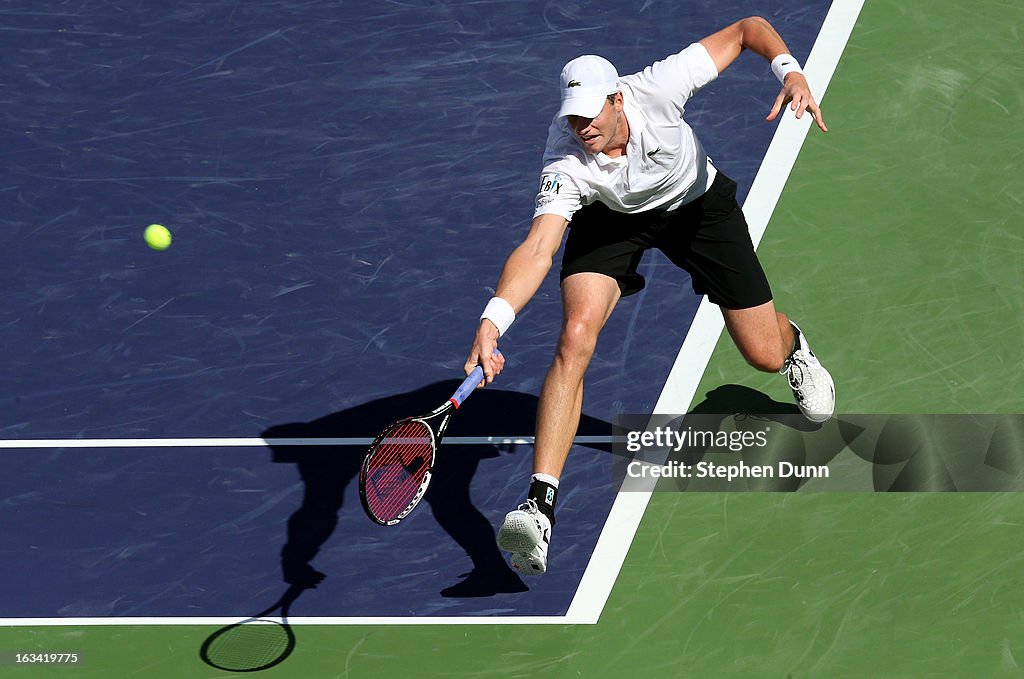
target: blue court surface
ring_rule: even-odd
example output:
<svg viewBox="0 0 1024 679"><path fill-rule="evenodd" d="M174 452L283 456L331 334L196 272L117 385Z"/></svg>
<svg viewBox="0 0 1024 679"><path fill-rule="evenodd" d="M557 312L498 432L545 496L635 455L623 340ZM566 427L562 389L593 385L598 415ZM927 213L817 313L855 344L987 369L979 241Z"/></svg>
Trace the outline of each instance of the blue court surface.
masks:
<svg viewBox="0 0 1024 679"><path fill-rule="evenodd" d="M308 445L69 447L62 439L370 438L388 421L439 405L456 386L480 311L492 293L504 258L525 234L532 208L547 127L557 105L561 64L582 53L600 52L629 74L750 13L768 16L799 59L805 60L830 3L823 0L712 2L309 2L101 3L72 0L54 5L8 1L0 11L3 59L0 142L0 324L5 352L0 437L9 441L55 440L43 448L15 447L0 451L1 553L7 556L0 615L9 618L226 616L246 614L283 591L282 552L292 573L314 568L327 578L301 598L302 616L557 615L567 611L616 494L609 445L576 446L564 478L551 574L526 584L508 568L493 542L494 526L525 494L532 454L527 444L455 443L443 447L426 504L397 528L376 527L361 512L354 480L365 447ZM648 288L619 303L588 374L581 435L609 435L616 414L651 412L699 303L683 273L654 252L641 264ZM557 338L561 314L554 272L500 345L510 362L496 384L474 395L454 419L448 437L532 436L536 399ZM749 54L693 99L687 116L718 166L747 192L776 127L763 121L779 88L764 62ZM166 253L147 250L140 234L149 223L164 223L175 237Z"/></svg>

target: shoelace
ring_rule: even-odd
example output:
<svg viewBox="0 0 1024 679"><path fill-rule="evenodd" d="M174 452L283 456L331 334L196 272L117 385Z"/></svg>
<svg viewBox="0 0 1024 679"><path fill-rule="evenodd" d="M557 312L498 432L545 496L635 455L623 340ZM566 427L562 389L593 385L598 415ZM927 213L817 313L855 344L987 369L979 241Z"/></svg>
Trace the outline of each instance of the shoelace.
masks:
<svg viewBox="0 0 1024 679"><path fill-rule="evenodd" d="M806 369L808 366L806 360L796 355L792 355L785 360L783 368L792 389L797 390L801 388L808 374Z"/></svg>
<svg viewBox="0 0 1024 679"><path fill-rule="evenodd" d="M524 503L520 504L517 509L529 512L530 513L539 513L539 508L536 500L531 499L527 499Z"/></svg>

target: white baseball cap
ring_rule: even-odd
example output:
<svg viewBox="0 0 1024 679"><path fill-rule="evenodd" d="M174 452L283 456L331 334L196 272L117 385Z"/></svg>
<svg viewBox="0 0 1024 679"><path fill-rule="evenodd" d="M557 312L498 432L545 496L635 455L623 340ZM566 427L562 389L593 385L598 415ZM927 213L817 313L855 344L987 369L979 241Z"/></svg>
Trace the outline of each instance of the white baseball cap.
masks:
<svg viewBox="0 0 1024 679"><path fill-rule="evenodd" d="M561 105L558 116L574 115L594 119L601 111L607 96L618 92L618 75L616 69L608 60L596 55L586 55L575 58L566 64L561 73Z"/></svg>

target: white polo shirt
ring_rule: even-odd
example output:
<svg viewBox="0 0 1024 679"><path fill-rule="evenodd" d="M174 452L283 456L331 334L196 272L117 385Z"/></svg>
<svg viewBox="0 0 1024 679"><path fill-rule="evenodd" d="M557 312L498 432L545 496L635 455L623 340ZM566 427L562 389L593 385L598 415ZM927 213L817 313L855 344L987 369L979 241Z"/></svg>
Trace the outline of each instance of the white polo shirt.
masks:
<svg viewBox="0 0 1024 679"><path fill-rule="evenodd" d="M716 172L691 128L683 119L686 101L695 93L718 76L717 68L703 45L696 42L680 52L650 66L641 72L619 78L624 111L630 129L626 154L616 158L586 152L571 130L565 117L555 117L549 129L534 217L544 214L558 214L569 220L580 207L599 200L615 211L633 213L659 208L674 209L703 195L715 178Z"/></svg>

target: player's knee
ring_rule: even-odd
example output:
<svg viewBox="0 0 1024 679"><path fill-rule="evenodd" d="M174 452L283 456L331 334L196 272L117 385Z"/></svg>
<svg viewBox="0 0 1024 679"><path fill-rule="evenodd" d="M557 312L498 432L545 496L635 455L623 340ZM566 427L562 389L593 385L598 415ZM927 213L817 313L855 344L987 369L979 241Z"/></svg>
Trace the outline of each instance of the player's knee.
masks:
<svg viewBox="0 0 1024 679"><path fill-rule="evenodd" d="M558 345L558 354L561 359L577 361L582 360L587 361L592 354L596 345L599 329L585 319L568 319L563 326Z"/></svg>

